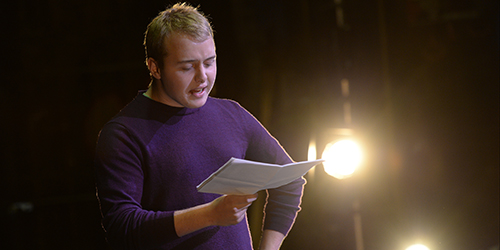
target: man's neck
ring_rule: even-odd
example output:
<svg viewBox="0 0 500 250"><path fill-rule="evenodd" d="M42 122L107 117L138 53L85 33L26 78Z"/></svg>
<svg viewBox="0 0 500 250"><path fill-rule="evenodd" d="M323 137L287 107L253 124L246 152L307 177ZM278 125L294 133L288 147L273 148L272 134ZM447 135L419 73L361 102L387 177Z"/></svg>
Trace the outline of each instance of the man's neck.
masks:
<svg viewBox="0 0 500 250"><path fill-rule="evenodd" d="M152 97L152 86L150 85L147 91L143 93L143 95L153 100L154 100Z"/></svg>

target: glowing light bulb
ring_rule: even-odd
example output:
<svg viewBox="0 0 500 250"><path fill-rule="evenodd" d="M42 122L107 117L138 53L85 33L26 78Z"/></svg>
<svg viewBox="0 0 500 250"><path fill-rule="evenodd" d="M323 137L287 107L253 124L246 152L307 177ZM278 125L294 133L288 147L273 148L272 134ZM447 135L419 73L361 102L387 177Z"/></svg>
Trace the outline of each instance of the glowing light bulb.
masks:
<svg viewBox="0 0 500 250"><path fill-rule="evenodd" d="M323 164L326 173L334 177L339 179L343 179L351 176L355 171L360 164L362 160L362 153L360 148L354 141L350 140L342 140L334 143L330 143L326 146L321 158L325 160Z"/></svg>
<svg viewBox="0 0 500 250"><path fill-rule="evenodd" d="M405 249L407 250L430 250L429 248L424 245L420 244L416 244L411 246L407 248Z"/></svg>

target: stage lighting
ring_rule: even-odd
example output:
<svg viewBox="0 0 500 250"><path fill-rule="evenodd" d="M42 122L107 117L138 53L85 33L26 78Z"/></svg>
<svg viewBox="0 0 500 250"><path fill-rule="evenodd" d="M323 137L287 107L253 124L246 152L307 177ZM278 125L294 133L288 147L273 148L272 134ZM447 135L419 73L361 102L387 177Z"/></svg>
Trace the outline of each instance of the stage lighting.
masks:
<svg viewBox="0 0 500 250"><path fill-rule="evenodd" d="M407 250L429 250L429 248L424 245L420 244L416 244L411 246L407 248L405 249Z"/></svg>
<svg viewBox="0 0 500 250"><path fill-rule="evenodd" d="M327 144L323 152L322 157L325 161L323 164L325 172L334 177L340 179L348 178L354 173L357 167L361 164L362 160L362 153L361 149L355 141L347 139L334 142Z"/></svg>

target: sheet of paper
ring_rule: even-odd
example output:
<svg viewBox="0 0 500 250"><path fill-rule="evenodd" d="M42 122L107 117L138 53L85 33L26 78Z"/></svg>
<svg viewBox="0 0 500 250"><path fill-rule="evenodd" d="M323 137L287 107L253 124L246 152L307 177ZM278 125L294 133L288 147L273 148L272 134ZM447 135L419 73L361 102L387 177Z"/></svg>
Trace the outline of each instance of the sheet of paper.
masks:
<svg viewBox="0 0 500 250"><path fill-rule="evenodd" d="M270 164L240 159L235 158L231 158L228 162L197 186L198 192L224 194L253 194L261 190L280 187L289 183L304 175L314 166L324 161L324 160L307 161L287 164L285 165Z"/></svg>

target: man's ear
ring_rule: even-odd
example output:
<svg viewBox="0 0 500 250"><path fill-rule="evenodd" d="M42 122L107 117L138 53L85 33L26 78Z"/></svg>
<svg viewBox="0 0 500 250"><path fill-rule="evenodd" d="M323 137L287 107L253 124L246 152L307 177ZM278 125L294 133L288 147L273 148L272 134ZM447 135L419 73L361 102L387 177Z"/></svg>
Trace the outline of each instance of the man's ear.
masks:
<svg viewBox="0 0 500 250"><path fill-rule="evenodd" d="M150 75L156 79L161 79L160 68L158 62L154 59L150 57L147 60L147 65L149 69L150 73Z"/></svg>

